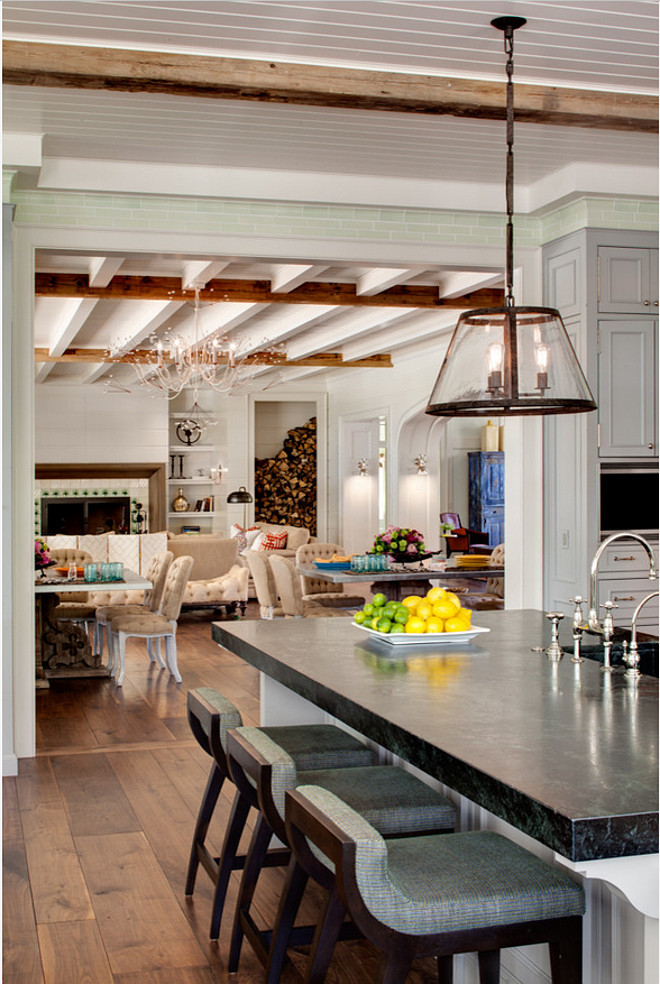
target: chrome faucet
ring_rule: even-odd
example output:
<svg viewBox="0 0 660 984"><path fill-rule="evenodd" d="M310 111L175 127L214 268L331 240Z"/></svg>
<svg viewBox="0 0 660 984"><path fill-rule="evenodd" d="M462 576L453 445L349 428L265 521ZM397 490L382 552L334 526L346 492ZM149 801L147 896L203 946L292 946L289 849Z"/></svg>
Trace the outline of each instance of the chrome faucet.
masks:
<svg viewBox="0 0 660 984"><path fill-rule="evenodd" d="M590 586L588 624L590 630L603 635L604 626L599 622L597 604L597 576L600 559L605 549L612 543L621 539L633 539L639 542L647 552L649 560L649 579L657 579L657 571L655 557L648 541L642 535L632 532L618 532L607 537L598 547L592 559L590 577ZM611 610L608 610L604 621L611 617Z"/></svg>
<svg viewBox="0 0 660 984"><path fill-rule="evenodd" d="M642 609L649 600L659 597L659 591L654 591L649 594L640 602L632 616L631 627L631 639L629 653L627 647L624 643L624 661L628 667L625 675L630 679L635 679L640 676L638 647L636 638L637 624L637 620Z"/></svg>

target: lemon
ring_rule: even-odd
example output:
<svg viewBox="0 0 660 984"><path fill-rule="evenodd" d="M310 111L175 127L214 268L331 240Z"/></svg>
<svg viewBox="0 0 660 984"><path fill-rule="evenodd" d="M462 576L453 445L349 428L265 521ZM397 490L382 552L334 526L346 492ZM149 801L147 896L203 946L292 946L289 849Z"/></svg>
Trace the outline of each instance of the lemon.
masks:
<svg viewBox="0 0 660 984"><path fill-rule="evenodd" d="M470 623L466 620L457 616L447 618L444 624L446 632L464 632L470 630Z"/></svg>
<svg viewBox="0 0 660 984"><path fill-rule="evenodd" d="M445 589L436 585L427 592L425 600L429 602L434 603L438 601L445 596Z"/></svg>
<svg viewBox="0 0 660 984"><path fill-rule="evenodd" d="M461 607L461 602L458 596L454 593L450 591L446 591L445 596L445 600L451 600L456 606L456 611L459 611Z"/></svg>
<svg viewBox="0 0 660 984"><path fill-rule="evenodd" d="M426 624L424 620L413 615L412 614L405 626L405 633L417 634L426 632Z"/></svg>
<svg viewBox="0 0 660 984"><path fill-rule="evenodd" d="M427 619L426 624L426 629L428 633L438 633L443 632L444 628L444 624L443 620L434 616L432 616Z"/></svg>
<svg viewBox="0 0 660 984"><path fill-rule="evenodd" d="M417 606L415 614L420 618L425 620L433 614L433 606L427 602L423 601Z"/></svg>
<svg viewBox="0 0 660 984"><path fill-rule="evenodd" d="M409 611L412 615L416 610L417 606L422 602L422 597L413 595L403 599L402 603Z"/></svg>
<svg viewBox="0 0 660 984"><path fill-rule="evenodd" d="M433 615L439 618L446 619L450 618L456 615L460 609L460 604L455 604L447 596L433 605Z"/></svg>
<svg viewBox="0 0 660 984"><path fill-rule="evenodd" d="M471 624L472 610L462 607L459 610L457 618L459 617L467 621L469 626Z"/></svg>

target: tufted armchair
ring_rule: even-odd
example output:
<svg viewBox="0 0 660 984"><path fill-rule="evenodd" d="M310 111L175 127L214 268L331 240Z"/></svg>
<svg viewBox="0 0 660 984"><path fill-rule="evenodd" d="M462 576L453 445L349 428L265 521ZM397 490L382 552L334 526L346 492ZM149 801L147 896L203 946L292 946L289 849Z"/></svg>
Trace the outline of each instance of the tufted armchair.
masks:
<svg viewBox="0 0 660 984"><path fill-rule="evenodd" d="M365 601L364 596L353 594L346 592L344 584L333 583L313 578L301 577L303 600L316 602L326 607L362 607ZM332 543L312 542L299 547L296 553L296 566L306 568L312 568L316 558L330 560L335 554L343 557L344 553L342 546Z"/></svg>
<svg viewBox="0 0 660 984"><path fill-rule="evenodd" d="M285 618L312 617L351 617L349 612L335 609L324 606L312 601L303 601L300 579L291 560L280 556L270 556L269 560L278 594Z"/></svg>

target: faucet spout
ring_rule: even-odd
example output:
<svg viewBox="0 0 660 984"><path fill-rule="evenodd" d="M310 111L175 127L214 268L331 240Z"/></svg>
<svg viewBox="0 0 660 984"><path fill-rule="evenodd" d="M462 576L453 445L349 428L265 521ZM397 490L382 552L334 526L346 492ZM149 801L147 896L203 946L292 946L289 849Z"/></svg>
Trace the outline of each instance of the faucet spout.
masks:
<svg viewBox="0 0 660 984"><path fill-rule="evenodd" d="M644 547L649 559L649 579L657 579L657 568L654 553L648 541L641 535L631 531L624 531L615 533L606 538L598 547L593 557L591 565L588 622L589 628L595 632L602 633L603 629L598 618L597 595L597 575L600 560L606 548L612 543L622 539L634 539Z"/></svg>

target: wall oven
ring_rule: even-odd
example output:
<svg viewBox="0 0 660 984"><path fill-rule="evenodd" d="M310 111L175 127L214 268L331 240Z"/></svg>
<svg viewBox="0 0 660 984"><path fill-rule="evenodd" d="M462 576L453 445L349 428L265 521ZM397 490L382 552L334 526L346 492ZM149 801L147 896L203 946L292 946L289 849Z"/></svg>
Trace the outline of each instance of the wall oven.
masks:
<svg viewBox="0 0 660 984"><path fill-rule="evenodd" d="M601 463L599 477L599 527L601 538L622 530L630 530L646 536L657 537L659 520L659 495L658 466L647 463Z"/></svg>

